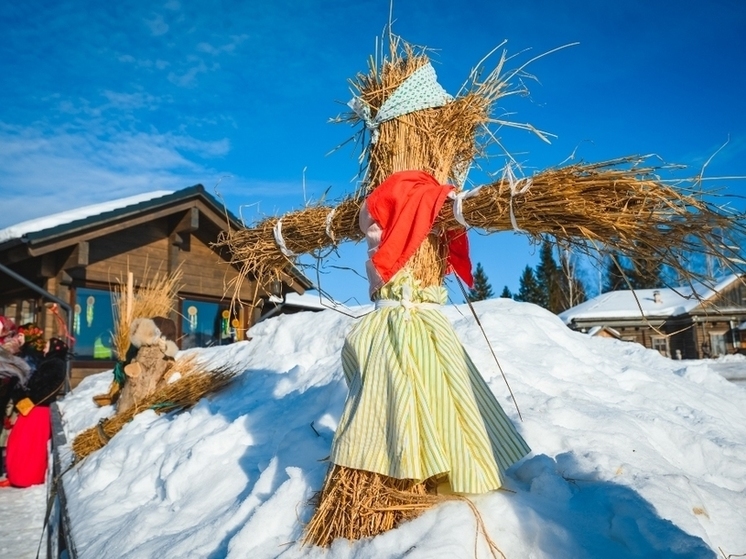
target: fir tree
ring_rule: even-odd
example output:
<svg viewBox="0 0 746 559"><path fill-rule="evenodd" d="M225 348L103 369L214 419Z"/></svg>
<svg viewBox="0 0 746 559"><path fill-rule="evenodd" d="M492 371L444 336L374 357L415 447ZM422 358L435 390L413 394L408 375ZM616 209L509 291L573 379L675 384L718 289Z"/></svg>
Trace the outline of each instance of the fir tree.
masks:
<svg viewBox="0 0 746 559"><path fill-rule="evenodd" d="M507 285L505 285L500 295L500 298L507 298L512 299L513 295L509 289Z"/></svg>
<svg viewBox="0 0 746 559"><path fill-rule="evenodd" d="M657 288L663 286L662 273L662 266L660 261L643 260L633 259L631 264L630 273L630 278L633 289L644 289Z"/></svg>
<svg viewBox="0 0 746 559"><path fill-rule="evenodd" d="M561 312L561 302L562 296L560 286L560 271L553 255L553 248L550 242L545 240L542 244L540 254L540 261L536 268L535 275L539 288L542 294L542 300L538 304L554 313Z"/></svg>
<svg viewBox="0 0 746 559"><path fill-rule="evenodd" d="M655 261L623 258L618 255L612 255L609 259L606 271L606 280L604 286L604 292L633 289L645 289L661 287L664 283L662 276L662 267L660 261Z"/></svg>
<svg viewBox="0 0 746 559"><path fill-rule="evenodd" d="M612 291L625 290L629 289L628 285L624 278L625 275L628 276L628 271L623 264L618 254L613 254L609 256L606 268L606 278L604 284L603 291L608 292Z"/></svg>
<svg viewBox="0 0 746 559"><path fill-rule="evenodd" d="M484 271L480 263L477 263L476 269L473 277L474 279L474 286L469 291L467 295L467 299L472 302L488 299L494 296L492 288Z"/></svg>
<svg viewBox="0 0 746 559"><path fill-rule="evenodd" d="M534 303L540 305L545 301L545 295L542 291L537 281L532 268L527 265L522 274L519 283L519 290L514 299L518 301Z"/></svg>

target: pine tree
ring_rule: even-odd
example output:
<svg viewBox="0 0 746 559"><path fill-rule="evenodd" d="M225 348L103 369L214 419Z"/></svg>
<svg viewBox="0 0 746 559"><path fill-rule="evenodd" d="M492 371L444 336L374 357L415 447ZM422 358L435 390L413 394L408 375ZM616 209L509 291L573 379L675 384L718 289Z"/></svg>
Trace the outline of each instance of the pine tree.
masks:
<svg viewBox="0 0 746 559"><path fill-rule="evenodd" d="M633 289L645 289L661 287L664 283L662 276L662 267L660 261L640 260L623 258L618 255L612 255L609 259L606 271L606 280L604 286L604 292Z"/></svg>
<svg viewBox="0 0 746 559"><path fill-rule="evenodd" d="M513 295L509 289L507 285L505 285L500 295L500 298L507 298L512 299Z"/></svg>
<svg viewBox="0 0 746 559"><path fill-rule="evenodd" d="M514 298L518 301L534 303L540 305L545 302L545 295L542 291L537 281L532 268L527 265L522 274L519 283L519 291Z"/></svg>
<svg viewBox="0 0 746 559"><path fill-rule="evenodd" d="M618 254L611 254L608 259L608 262L606 266L606 277L603 289L604 292L616 291L629 289L628 285L624 278L624 276L630 277L628 271L623 264L621 259Z"/></svg>
<svg viewBox="0 0 746 559"><path fill-rule="evenodd" d="M644 289L657 288L663 286L662 273L662 266L660 261L643 260L633 259L630 271L630 279L634 289Z"/></svg>
<svg viewBox="0 0 746 559"><path fill-rule="evenodd" d="M551 243L545 240L542 244L540 254L540 261L536 268L535 277L543 297L542 302L536 303L554 313L561 312L561 303L562 297L560 285L560 271L553 255L553 247Z"/></svg>
<svg viewBox="0 0 746 559"><path fill-rule="evenodd" d="M492 289L487 277L480 263L477 263L476 269L473 277L474 279L474 286L469 291L467 295L467 299L472 302L488 299L494 296Z"/></svg>

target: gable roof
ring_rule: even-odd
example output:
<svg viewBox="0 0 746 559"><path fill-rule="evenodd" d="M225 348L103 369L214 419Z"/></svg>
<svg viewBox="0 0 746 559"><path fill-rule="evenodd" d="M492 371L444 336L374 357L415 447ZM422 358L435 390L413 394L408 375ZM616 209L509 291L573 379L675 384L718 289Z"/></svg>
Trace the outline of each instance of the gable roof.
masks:
<svg viewBox="0 0 746 559"><path fill-rule="evenodd" d="M22 222L0 230L0 251L6 251L17 247L33 255L46 251L53 246L67 243L69 238L79 234L89 236L95 231L115 227L130 220L145 219L152 219L155 214L167 215L191 207L199 207L202 213L207 212L207 218L221 228L228 226L236 229L243 227L242 223L217 200L206 191L203 185L199 184L176 191L162 190L118 199L62 212L48 216ZM288 265L288 273L300 283L305 290L314 284L294 266Z"/></svg>
<svg viewBox="0 0 746 559"><path fill-rule="evenodd" d="M176 191L161 190L87 206L23 222L0 230L0 250L7 244L16 244L20 242L32 244L50 240L55 237L72 234L77 231L98 226L111 221L118 220L170 205L193 198L199 198L220 215L225 216L232 227L240 227L240 222L208 193L201 184Z"/></svg>
<svg viewBox="0 0 746 559"><path fill-rule="evenodd" d="M683 287L630 290L607 292L564 311L558 315L566 325L576 320L611 319L658 318L663 319L689 313L704 302L709 300L739 279L739 275L734 274L719 281L716 285L710 286L699 284ZM656 302L655 291L659 296Z"/></svg>
<svg viewBox="0 0 746 559"><path fill-rule="evenodd" d="M90 205L75 209L61 212L47 216L29 220L0 229L0 243L57 227L71 224L76 221L88 218L136 204L173 193L173 191L161 190L106 202Z"/></svg>

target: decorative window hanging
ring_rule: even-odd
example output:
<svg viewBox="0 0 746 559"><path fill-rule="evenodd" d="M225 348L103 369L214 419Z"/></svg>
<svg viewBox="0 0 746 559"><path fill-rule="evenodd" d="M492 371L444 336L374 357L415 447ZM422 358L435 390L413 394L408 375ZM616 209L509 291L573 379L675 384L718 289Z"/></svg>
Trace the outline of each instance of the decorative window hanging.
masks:
<svg viewBox="0 0 746 559"><path fill-rule="evenodd" d="M230 311L226 309L222 311L221 316L222 317L221 322L221 337L224 338L230 337Z"/></svg>
<svg viewBox="0 0 746 559"><path fill-rule="evenodd" d="M192 305L187 308L189 328L191 332L195 332L197 330L198 322L198 310L196 306Z"/></svg>
<svg viewBox="0 0 746 559"><path fill-rule="evenodd" d="M74 308L73 329L76 336L80 335L80 320L81 308L80 304L75 304Z"/></svg>
<svg viewBox="0 0 746 559"><path fill-rule="evenodd" d="M91 294L86 300L86 321L89 328L92 326L94 318L94 308L95 298Z"/></svg>

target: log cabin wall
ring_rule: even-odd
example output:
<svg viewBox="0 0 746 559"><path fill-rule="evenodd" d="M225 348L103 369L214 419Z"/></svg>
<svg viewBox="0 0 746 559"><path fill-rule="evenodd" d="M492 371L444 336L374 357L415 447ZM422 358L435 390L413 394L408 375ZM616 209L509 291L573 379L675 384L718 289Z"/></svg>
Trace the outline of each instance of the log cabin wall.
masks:
<svg viewBox="0 0 746 559"><path fill-rule="evenodd" d="M586 332L597 326L612 328L618 332L623 340L636 342L650 349L656 349L670 358L693 359L712 358L735 353L746 354L746 276L732 276L721 283L720 291L701 301L690 299L694 304L689 306L687 312L681 312L679 307L676 308L677 313L669 316L660 315L646 322L642 316L621 318L612 315L608 317L598 316L591 317L575 316L568 325L571 329Z"/></svg>
<svg viewBox="0 0 746 559"><path fill-rule="evenodd" d="M44 230L27 240L0 243L0 261L53 295L77 307L76 321L100 322L102 307L111 307L109 294L113 285L126 281L127 271L132 272L137 283L157 272L165 274L180 268L182 273L181 286L172 317L175 322L180 340L187 334L183 330L186 300L193 307L207 304L219 309L230 309L238 271L227 263L227 256L210 246L229 223L232 228L240 226L234 218L226 215L224 209L199 186L166 196L163 203L151 202L75 223L67 227L55 227L46 236ZM13 319L35 322L45 331L45 337L60 336L64 330L65 318L59 309L53 309L31 290L0 276L0 310L11 314ZM244 281L238 294L241 303L231 317L232 339L243 340L248 329L259 316L259 306L270 293L257 287L256 281ZM73 386L90 374L111 368L115 362L100 357L73 360ZM310 281L293 270L281 285L283 292L293 291L301 293L311 285ZM96 293L95 315L77 295L86 291ZM33 318L21 308L34 307Z"/></svg>

